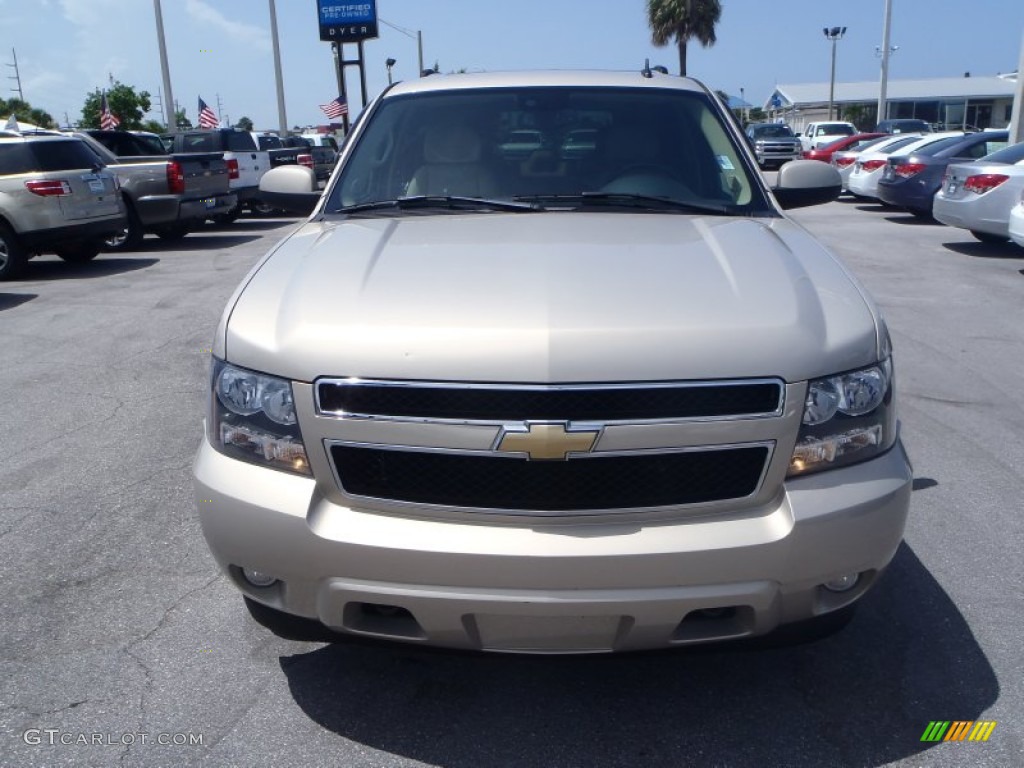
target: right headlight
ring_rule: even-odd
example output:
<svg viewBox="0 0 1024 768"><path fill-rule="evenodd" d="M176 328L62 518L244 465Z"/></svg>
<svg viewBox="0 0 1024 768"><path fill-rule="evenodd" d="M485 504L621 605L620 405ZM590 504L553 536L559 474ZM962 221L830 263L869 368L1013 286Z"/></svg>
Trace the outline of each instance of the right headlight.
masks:
<svg viewBox="0 0 1024 768"><path fill-rule="evenodd" d="M791 458L788 475L793 476L844 466L873 458L885 452L895 443L897 430L893 393L893 375L891 358L866 368L809 381L800 432Z"/></svg>
<svg viewBox="0 0 1024 768"><path fill-rule="evenodd" d="M291 382L283 379L237 367L215 358L213 363L209 438L214 448L225 455L248 462L305 475L311 474L295 411Z"/></svg>

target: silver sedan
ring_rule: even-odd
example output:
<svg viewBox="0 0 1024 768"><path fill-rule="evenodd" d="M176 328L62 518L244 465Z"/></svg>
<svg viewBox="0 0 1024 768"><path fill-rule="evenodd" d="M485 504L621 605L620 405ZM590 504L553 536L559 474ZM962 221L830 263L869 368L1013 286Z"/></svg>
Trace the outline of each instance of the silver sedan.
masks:
<svg viewBox="0 0 1024 768"><path fill-rule="evenodd" d="M948 169L941 188L934 198L934 218L945 224L969 230L974 237L983 242L1005 242L1010 238L1009 225L1010 213L1020 200L1024 184L1024 143L1018 143L995 152L975 162L951 165Z"/></svg>

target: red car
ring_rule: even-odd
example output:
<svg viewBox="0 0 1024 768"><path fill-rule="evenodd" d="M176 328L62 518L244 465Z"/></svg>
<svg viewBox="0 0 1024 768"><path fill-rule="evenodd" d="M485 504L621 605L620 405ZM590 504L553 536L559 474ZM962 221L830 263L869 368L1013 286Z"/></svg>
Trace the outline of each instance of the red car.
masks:
<svg viewBox="0 0 1024 768"><path fill-rule="evenodd" d="M858 149L861 145L888 134L876 132L860 133L849 136L845 136L831 143L819 148L803 152L803 159L821 160L826 163L831 162L832 154L837 151L853 150Z"/></svg>

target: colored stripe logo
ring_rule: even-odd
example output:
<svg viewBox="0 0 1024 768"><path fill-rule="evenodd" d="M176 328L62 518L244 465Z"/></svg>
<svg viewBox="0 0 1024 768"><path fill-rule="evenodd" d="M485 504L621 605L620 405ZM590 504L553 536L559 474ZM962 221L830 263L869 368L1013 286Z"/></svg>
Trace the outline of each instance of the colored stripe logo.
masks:
<svg viewBox="0 0 1024 768"><path fill-rule="evenodd" d="M998 721L930 721L920 740L924 742L957 741L988 741Z"/></svg>

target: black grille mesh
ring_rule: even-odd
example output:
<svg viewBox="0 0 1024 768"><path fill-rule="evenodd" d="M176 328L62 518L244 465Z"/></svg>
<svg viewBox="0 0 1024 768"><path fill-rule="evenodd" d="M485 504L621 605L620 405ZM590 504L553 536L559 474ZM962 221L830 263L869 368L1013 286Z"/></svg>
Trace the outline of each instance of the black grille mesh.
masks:
<svg viewBox="0 0 1024 768"><path fill-rule="evenodd" d="M325 381L317 384L321 411L329 413L350 413L385 416L500 421L544 420L565 421L620 421L756 415L775 412L780 405L781 384L770 382L651 387L545 389L455 388L435 386L396 386Z"/></svg>
<svg viewBox="0 0 1024 768"><path fill-rule="evenodd" d="M337 445L330 449L344 490L351 494L375 498L447 506L542 511L625 509L700 503L748 496L755 491L770 451L765 446L753 446L709 451L582 458L566 461L530 461L518 458L393 450Z"/></svg>

